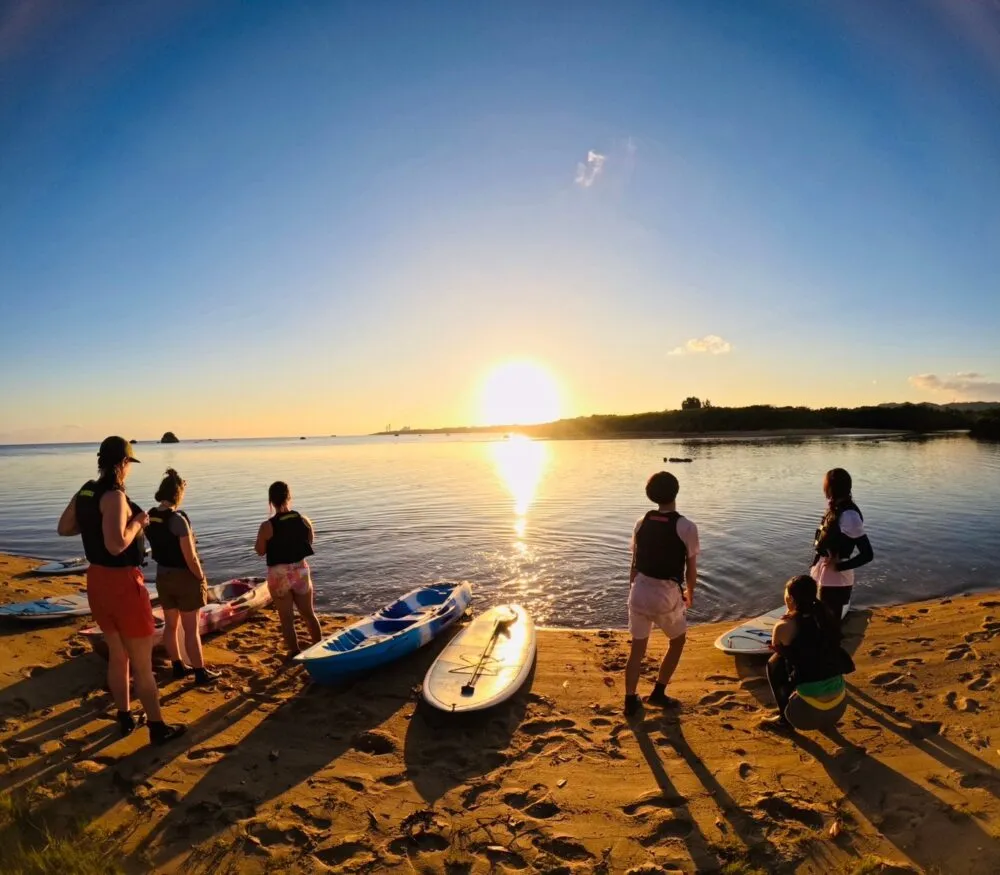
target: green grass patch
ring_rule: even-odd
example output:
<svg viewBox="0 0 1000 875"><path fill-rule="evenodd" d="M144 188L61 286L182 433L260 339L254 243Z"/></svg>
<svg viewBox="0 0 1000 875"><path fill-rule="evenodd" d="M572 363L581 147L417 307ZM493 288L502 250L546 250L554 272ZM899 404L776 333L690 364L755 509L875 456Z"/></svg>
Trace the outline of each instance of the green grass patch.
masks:
<svg viewBox="0 0 1000 875"><path fill-rule="evenodd" d="M720 871L721 875L768 875L765 871L759 868L754 867L748 863L740 861L726 863Z"/></svg>
<svg viewBox="0 0 1000 875"><path fill-rule="evenodd" d="M32 814L27 795L23 793L10 793L0 797L0 871L5 875L117 875L122 872L117 844L106 834L80 825L56 835Z"/></svg>

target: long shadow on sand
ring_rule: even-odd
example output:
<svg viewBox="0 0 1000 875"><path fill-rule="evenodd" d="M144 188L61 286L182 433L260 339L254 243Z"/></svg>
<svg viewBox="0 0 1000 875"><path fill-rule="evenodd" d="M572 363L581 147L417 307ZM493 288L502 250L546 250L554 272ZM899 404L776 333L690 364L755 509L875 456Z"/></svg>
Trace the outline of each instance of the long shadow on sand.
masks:
<svg viewBox="0 0 1000 875"><path fill-rule="evenodd" d="M395 741L386 734L372 732L413 699L413 689L450 636L445 635L403 662L388 666L343 688L310 686L281 702L243 736L235 726L216 746L188 752L187 757L208 763L200 780L183 798L171 800L168 810L136 848L153 865L162 864L176 849L176 839L192 847L240 820L253 816L260 807L324 770L349 750L356 749L377 755L391 752Z"/></svg>
<svg viewBox="0 0 1000 875"><path fill-rule="evenodd" d="M678 754L716 802L735 833L747 847L749 857L755 864L766 865L770 872L781 857L759 826L732 798L686 741L679 721L667 716L634 722L630 727L661 793L662 804L671 807L686 807L688 801L679 792L668 776L656 744L649 736L649 729L658 730ZM698 871L716 871L719 865L718 855L712 848L694 818L690 818L691 830L684 840Z"/></svg>
<svg viewBox="0 0 1000 875"><path fill-rule="evenodd" d="M979 787L1000 798L1000 770L939 734L940 723L921 721L886 706L852 684L848 684L852 705L857 711L949 768L963 775L960 781L963 787Z"/></svg>
<svg viewBox="0 0 1000 875"><path fill-rule="evenodd" d="M485 774L504 764L506 757L503 751L524 719L531 697L531 687L535 676L536 663L521 688L510 700L486 711L466 714L451 714L434 709L422 701L409 722L406 735L404 753L407 775L425 802L432 803L472 777Z"/></svg>
<svg viewBox="0 0 1000 875"><path fill-rule="evenodd" d="M970 875L994 873L1000 844L968 813L943 804L940 799L913 781L853 745L835 729L823 733L841 749L835 754L830 754L818 743L802 734L794 736L794 743L817 760L850 801L896 846L928 871L955 871L956 861L961 861L961 871Z"/></svg>
<svg viewBox="0 0 1000 875"><path fill-rule="evenodd" d="M62 827L93 821L124 800L138 806L145 805L138 794L145 782L168 762L186 755L193 748L256 707L257 701L233 698L188 726L188 733L161 749L143 744L132 752L124 755L98 755L103 748L112 748L119 741L116 727L98 730L90 735L83 746L75 750L71 758L53 759L37 778L40 788L50 783L54 791L41 801L34 799L31 808L33 821L44 827L39 834L43 840L48 831L58 834ZM71 783L70 789L66 790L64 782L68 766L88 759L106 767ZM0 829L0 848L8 842L25 840L14 824L6 829ZM144 735L146 730L142 728L136 731Z"/></svg>
<svg viewBox="0 0 1000 875"><path fill-rule="evenodd" d="M54 707L73 698L81 697L99 688L106 675L106 664L95 655L87 654L63 661L53 667L41 666L31 667L29 676L0 689L0 717L27 719L32 713Z"/></svg>

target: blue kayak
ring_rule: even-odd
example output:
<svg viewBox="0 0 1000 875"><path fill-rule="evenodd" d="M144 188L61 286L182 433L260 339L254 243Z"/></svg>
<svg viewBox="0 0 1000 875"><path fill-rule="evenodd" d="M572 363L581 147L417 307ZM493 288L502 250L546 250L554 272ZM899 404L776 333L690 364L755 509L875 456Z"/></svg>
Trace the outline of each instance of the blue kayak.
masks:
<svg viewBox="0 0 1000 875"><path fill-rule="evenodd" d="M319 683L335 683L351 676L368 671L418 650L461 617L472 599L471 586L467 583L443 583L415 589L375 613L321 641L296 656L295 660L305 666L313 680Z"/></svg>

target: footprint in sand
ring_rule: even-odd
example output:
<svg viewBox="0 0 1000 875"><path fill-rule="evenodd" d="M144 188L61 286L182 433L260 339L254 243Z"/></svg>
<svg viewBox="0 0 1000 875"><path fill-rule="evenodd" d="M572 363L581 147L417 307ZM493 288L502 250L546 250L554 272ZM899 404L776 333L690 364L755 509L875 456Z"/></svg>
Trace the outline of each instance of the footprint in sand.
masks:
<svg viewBox="0 0 1000 875"><path fill-rule="evenodd" d="M963 679L970 680L966 685L970 691L982 691L991 688L993 683L993 679L992 672L988 670L981 670L982 671Z"/></svg>
<svg viewBox="0 0 1000 875"><path fill-rule="evenodd" d="M751 777L754 773L754 769L749 763L744 761L739 763L738 768L738 772L740 777L745 780Z"/></svg>
<svg viewBox="0 0 1000 875"><path fill-rule="evenodd" d="M402 834L388 843L387 848L391 853L401 856L408 856L414 852L418 853L437 852L447 849L451 844L443 833L446 823L437 818L432 810L427 809L414 812L406 817L401 824Z"/></svg>
<svg viewBox="0 0 1000 875"><path fill-rule="evenodd" d="M870 677L870 683L875 686L881 687L887 691L892 692L904 691L909 692L916 692L917 688L914 684L907 680L905 675L899 672L894 672L889 671L876 674Z"/></svg>
<svg viewBox="0 0 1000 875"><path fill-rule="evenodd" d="M741 680L737 677L720 674L714 674L706 677L706 681L710 682L729 683L737 683Z"/></svg>
<svg viewBox="0 0 1000 875"><path fill-rule="evenodd" d="M945 659L951 661L959 659L968 659L973 660L977 658L971 647L967 642L953 646L945 655Z"/></svg>
<svg viewBox="0 0 1000 875"><path fill-rule="evenodd" d="M529 791L515 790L504 795L503 799L504 803L537 819L548 819L561 812L560 806L550 797L548 788L542 784L536 784Z"/></svg>
<svg viewBox="0 0 1000 875"><path fill-rule="evenodd" d="M462 799L463 807L468 810L477 807L480 797L485 794L495 792L500 789L500 785L493 782L483 782L468 787L462 794Z"/></svg>
<svg viewBox="0 0 1000 875"><path fill-rule="evenodd" d="M711 705L719 703L732 698L732 693L725 690L715 690L710 692L699 700L699 705Z"/></svg>
<svg viewBox="0 0 1000 875"><path fill-rule="evenodd" d="M980 607L991 608L1000 607L1000 601L994 600L986 600L978 603Z"/></svg>
<svg viewBox="0 0 1000 875"><path fill-rule="evenodd" d="M910 657L908 658L901 658L892 662L892 665L896 667L906 667L912 665L920 665L924 663L924 659L919 657Z"/></svg>
<svg viewBox="0 0 1000 875"><path fill-rule="evenodd" d="M950 708L957 711L968 713L974 713L981 709L978 701L974 699L960 696L956 691L949 691L943 698L944 703Z"/></svg>
<svg viewBox="0 0 1000 875"><path fill-rule="evenodd" d="M823 825L824 819L822 813L804 801L784 796L780 797L768 794L760 797L754 802L754 807L775 819L796 821L812 829L820 829Z"/></svg>
<svg viewBox="0 0 1000 875"><path fill-rule="evenodd" d="M553 836L537 836L533 842L536 848L561 860L571 862L580 862L593 859L593 854L582 844L570 836L560 835Z"/></svg>
<svg viewBox="0 0 1000 875"><path fill-rule="evenodd" d="M686 838L693 831L693 823L687 815L679 815L671 813L659 819L651 829L638 838L639 843L646 847L660 844L669 839Z"/></svg>
<svg viewBox="0 0 1000 875"><path fill-rule="evenodd" d="M932 637L920 636L908 637L903 640L909 643L916 643L922 645L928 645L933 643L936 640Z"/></svg>
<svg viewBox="0 0 1000 875"><path fill-rule="evenodd" d="M322 863L331 867L345 866L351 870L372 865L376 860L375 850L358 835L347 835L336 843L316 850L313 855Z"/></svg>
<svg viewBox="0 0 1000 875"><path fill-rule="evenodd" d="M880 658L887 653L887 648L883 646L879 645L873 648L870 652L870 656L874 658Z"/></svg>
<svg viewBox="0 0 1000 875"><path fill-rule="evenodd" d="M356 734L351 741L351 747L356 750L375 755L383 755L392 753L399 747L396 739L390 734L382 730L369 730Z"/></svg>
<svg viewBox="0 0 1000 875"><path fill-rule="evenodd" d="M574 720L567 718L538 718L522 724L518 730L529 735L540 735L555 729L566 729L575 728L576 724Z"/></svg>
<svg viewBox="0 0 1000 875"><path fill-rule="evenodd" d="M642 817L657 810L669 808L677 808L685 806L687 802L686 797L674 794L665 794L659 791L650 791L638 797L633 801L622 806L621 809L626 815L638 817Z"/></svg>
<svg viewBox="0 0 1000 875"><path fill-rule="evenodd" d="M260 844L266 847L285 846L306 847L312 843L313 837L299 826L292 824L284 824L261 820L252 820L246 827L247 833L257 839Z"/></svg>
<svg viewBox="0 0 1000 875"><path fill-rule="evenodd" d="M381 777L377 779L377 782L384 785L392 787L406 782L409 778L408 774L404 770L404 772L387 775Z"/></svg>
<svg viewBox="0 0 1000 875"><path fill-rule="evenodd" d="M470 850L481 856L485 856L488 862L490 871L506 871L507 869L522 870L529 868L529 863L521 854L512 848L497 844L480 844L470 845ZM455 872L467 870L455 868Z"/></svg>

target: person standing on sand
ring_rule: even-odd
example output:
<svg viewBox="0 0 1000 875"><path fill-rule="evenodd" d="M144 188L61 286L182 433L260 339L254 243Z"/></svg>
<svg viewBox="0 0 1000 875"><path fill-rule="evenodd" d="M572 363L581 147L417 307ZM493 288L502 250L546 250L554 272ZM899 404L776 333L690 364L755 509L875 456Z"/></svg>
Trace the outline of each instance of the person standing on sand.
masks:
<svg viewBox="0 0 1000 875"><path fill-rule="evenodd" d="M287 483L276 481L269 486L268 499L273 515L260 526L254 547L257 554L266 558L268 569L268 589L278 609L284 641L290 656L298 653L300 648L295 630L294 608L297 608L308 628L312 643L318 643L322 637L321 628L313 607L313 588L309 565L305 558L313 554L314 529L308 518L291 509L291 494Z"/></svg>
<svg viewBox="0 0 1000 875"><path fill-rule="evenodd" d="M653 691L646 699L647 704L663 707L679 707L680 701L666 695L665 690L679 662L686 638L686 611L692 605L697 575L697 557L700 551L697 525L676 511L676 499L679 489L678 479L667 471L651 475L646 485L646 496L658 506L639 520L633 531L628 606L631 649L626 666L624 714L630 717L643 706L637 691L642 663L653 626L661 628L669 639L668 649L661 663Z"/></svg>
<svg viewBox="0 0 1000 875"><path fill-rule="evenodd" d="M186 727L164 723L161 713L158 690L152 667L154 620L149 596L140 569L145 553L143 532L149 521L147 514L126 496L124 485L132 464L138 462L128 441L122 437L112 436L103 441L98 452L99 477L84 484L72 498L59 519L57 530L60 536L81 535L85 554L89 562L86 573L88 602L95 621L102 631L109 650L108 684L116 706L120 734L125 737L135 730L137 723L130 710L129 675L131 666L134 673L136 692L144 708L152 744L162 744L182 734Z"/></svg>
<svg viewBox="0 0 1000 875"><path fill-rule="evenodd" d="M819 587L819 599L829 609L836 633L840 637L843 608L850 603L854 580L854 569L869 563L874 559L874 551L864 529L862 513L852 498L852 478L845 469L836 468L828 471L824 477L823 490L828 502L828 508L815 535L814 547L815 553L810 575Z"/></svg>
<svg viewBox="0 0 1000 875"><path fill-rule="evenodd" d="M839 647L839 631L829 610L817 597L817 584L811 576L803 575L788 580L785 589L785 602L788 612L773 628L771 648L774 652L766 666L767 678L777 705L777 713L760 721L760 728L785 732L831 728L840 720L846 709L846 687L843 676L845 670L853 670L853 661Z"/></svg>
<svg viewBox="0 0 1000 875"><path fill-rule="evenodd" d="M181 679L193 671L196 686L207 685L219 678L220 674L205 667L199 629L199 611L207 602L207 583L196 548L195 537L187 514L179 509L187 484L174 469L168 468L155 495L159 505L148 512L149 524L146 533L157 565L156 586L165 621L163 641L172 664L174 679ZM181 656L178 634L180 625L183 629L185 649L192 667L185 666Z"/></svg>

